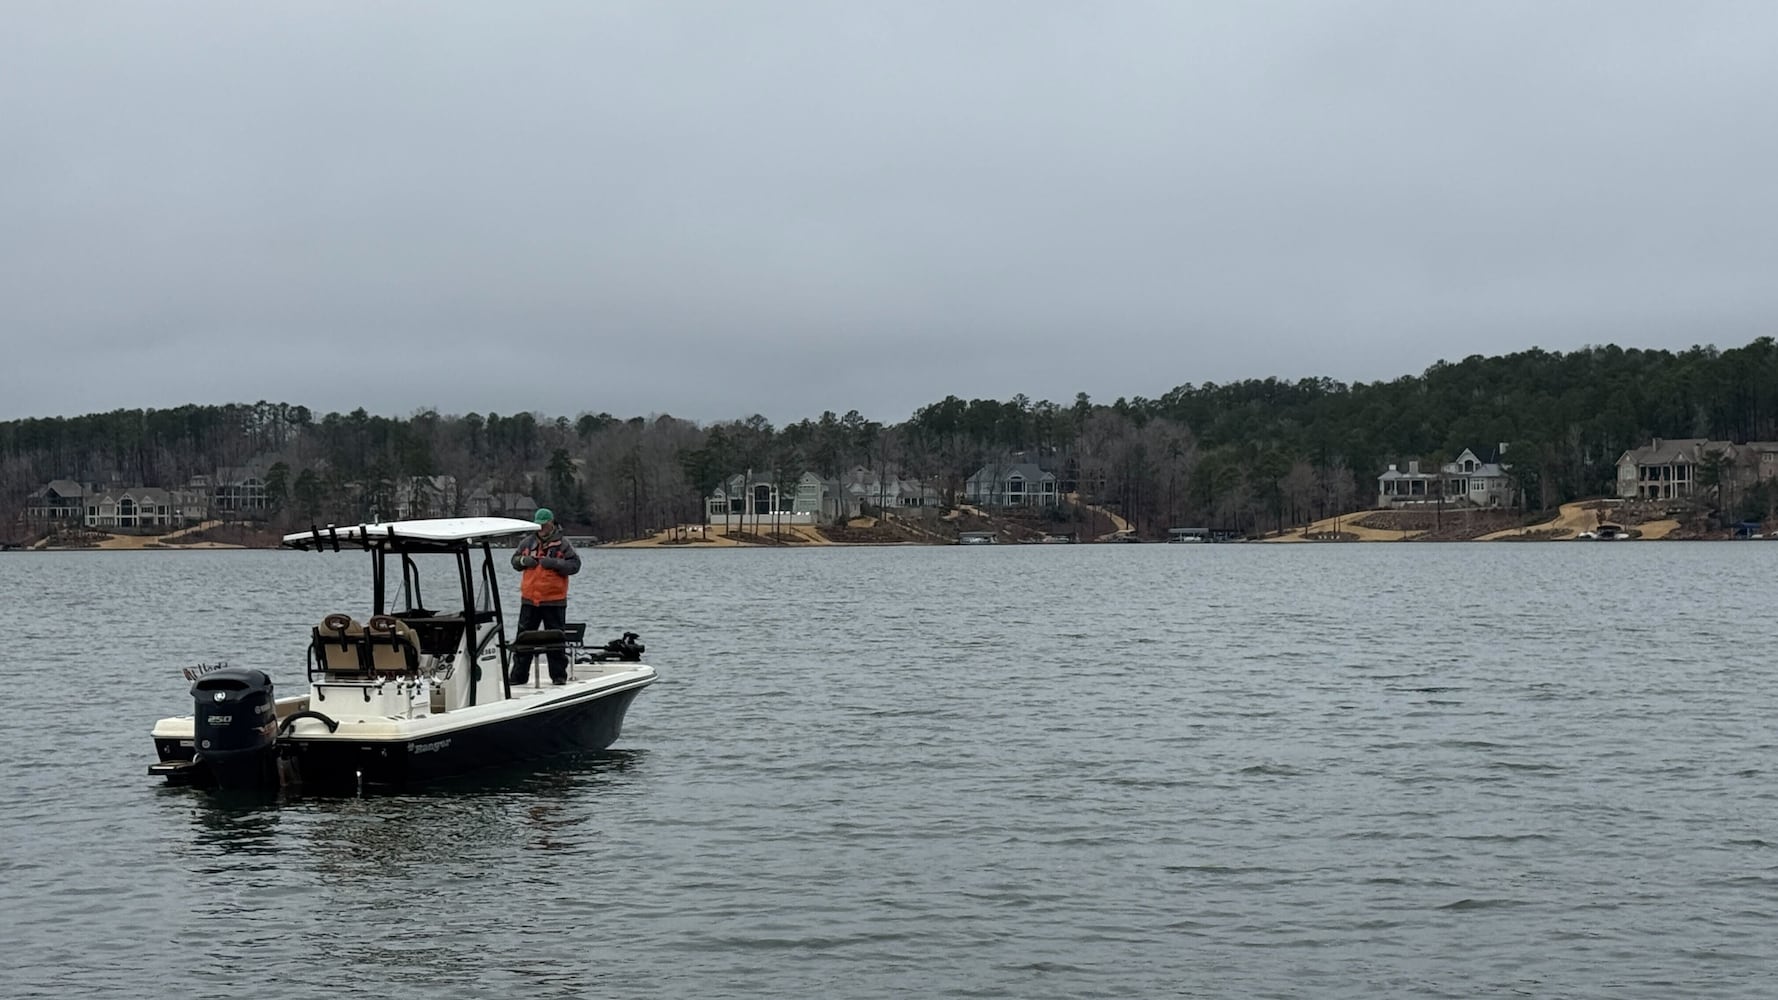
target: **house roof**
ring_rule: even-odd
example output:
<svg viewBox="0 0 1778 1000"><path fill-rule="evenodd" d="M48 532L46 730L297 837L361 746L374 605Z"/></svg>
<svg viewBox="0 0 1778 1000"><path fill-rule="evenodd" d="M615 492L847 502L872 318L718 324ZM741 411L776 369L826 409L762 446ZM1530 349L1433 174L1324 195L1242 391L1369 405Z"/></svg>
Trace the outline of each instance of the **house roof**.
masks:
<svg viewBox="0 0 1778 1000"><path fill-rule="evenodd" d="M1441 473L1445 475L1459 475L1474 478L1489 478L1504 477L1507 473L1508 466L1495 462L1485 462L1476 457L1476 468L1465 473L1460 467L1461 453L1456 461L1444 464L1441 468ZM1466 448L1464 452L1474 457L1474 452Z"/></svg>
<svg viewBox="0 0 1778 1000"><path fill-rule="evenodd" d="M1055 475L1043 470L1034 463L991 463L985 465L969 478L973 481L1003 482L1016 477L1030 481L1055 481Z"/></svg>
<svg viewBox="0 0 1778 1000"><path fill-rule="evenodd" d="M1379 481L1388 480L1433 480L1441 478L1444 473L1424 472L1404 472L1392 467L1378 476Z"/></svg>
<svg viewBox="0 0 1778 1000"><path fill-rule="evenodd" d="M782 486L786 492L811 482L821 484L829 493L838 493L841 487L841 480L823 478L808 469L791 476L788 472L783 482L776 482L770 472L737 473L726 478L717 487L712 496L739 496L758 486Z"/></svg>
<svg viewBox="0 0 1778 1000"><path fill-rule="evenodd" d="M156 487L134 486L133 487L115 488L100 492L89 493L88 498L103 504L115 504L126 498L139 503L170 504L175 501L175 494L163 488Z"/></svg>
<svg viewBox="0 0 1778 1000"><path fill-rule="evenodd" d="M1465 453L1471 455L1478 463L1487 464L1502 464L1503 454L1499 446L1493 447L1466 447L1455 457L1460 460Z"/></svg>
<svg viewBox="0 0 1778 1000"><path fill-rule="evenodd" d="M448 475L405 477L396 481L395 488L398 494L405 495L419 492L446 493L456 486L455 477Z"/></svg>
<svg viewBox="0 0 1778 1000"><path fill-rule="evenodd" d="M1639 465L1693 464L1698 463L1705 452L1718 450L1732 454L1737 446L1728 441L1714 441L1702 438L1682 439L1657 439L1649 445L1629 450L1618 460L1620 464L1626 461Z"/></svg>
<svg viewBox="0 0 1778 1000"><path fill-rule="evenodd" d="M87 489L79 483L71 480L63 479L57 479L48 483L33 495L40 496L46 496L52 492L60 497L67 498L82 497L88 494Z"/></svg>
<svg viewBox="0 0 1778 1000"><path fill-rule="evenodd" d="M265 474L257 468L252 466L226 467L217 469L216 484L221 485L240 485L250 479L263 480Z"/></svg>

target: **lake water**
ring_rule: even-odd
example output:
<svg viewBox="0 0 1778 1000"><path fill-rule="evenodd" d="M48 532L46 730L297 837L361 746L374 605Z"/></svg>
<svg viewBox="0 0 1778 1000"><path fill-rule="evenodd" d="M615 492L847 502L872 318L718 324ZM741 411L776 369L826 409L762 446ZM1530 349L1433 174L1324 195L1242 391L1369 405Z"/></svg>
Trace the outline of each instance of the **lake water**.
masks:
<svg viewBox="0 0 1778 1000"><path fill-rule="evenodd" d="M570 609L598 639L638 630L663 680L640 695L614 751L406 794L232 807L146 777L153 720L190 711L180 667L215 659L268 668L288 691L300 684L306 629L326 611L358 609L366 556L275 552L24 553L0 556L9 708L0 720L0 947L8 996L664 997L1770 997L1778 971L1778 700L1771 639L1778 544L1063 546L734 551L588 551Z"/></svg>

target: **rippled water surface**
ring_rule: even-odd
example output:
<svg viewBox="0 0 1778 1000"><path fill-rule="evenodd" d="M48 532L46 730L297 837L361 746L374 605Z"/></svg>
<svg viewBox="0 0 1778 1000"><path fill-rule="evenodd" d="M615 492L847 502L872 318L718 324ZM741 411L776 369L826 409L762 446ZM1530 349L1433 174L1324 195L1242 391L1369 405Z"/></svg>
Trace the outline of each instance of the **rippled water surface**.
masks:
<svg viewBox="0 0 1778 1000"><path fill-rule="evenodd" d="M1772 628L1778 544L1064 546L589 553L570 609L600 636L638 630L663 678L639 697L613 752L396 795L231 807L147 779L152 721L190 710L180 667L223 658L298 685L307 627L327 611L356 609L365 556L267 552L127 552L1 555L8 706L0 720L0 935L7 996L750 997L1769 997L1778 978L1778 770Z"/></svg>

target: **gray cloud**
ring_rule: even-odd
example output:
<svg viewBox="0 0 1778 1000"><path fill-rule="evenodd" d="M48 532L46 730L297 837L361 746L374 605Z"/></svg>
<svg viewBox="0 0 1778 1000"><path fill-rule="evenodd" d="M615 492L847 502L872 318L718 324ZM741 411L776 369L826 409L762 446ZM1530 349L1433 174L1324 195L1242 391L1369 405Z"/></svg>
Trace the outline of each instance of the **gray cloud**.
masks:
<svg viewBox="0 0 1778 1000"><path fill-rule="evenodd" d="M11 9L0 47L0 417L269 398L329 409L668 413L708 421L760 412L779 422L835 408L893 421L942 396L1156 395L1179 383L1259 377L1391 378L1445 358L1542 346L1735 344L1778 330L1778 239L1774 239L1778 9L1762 3L1379 3L591 4L67 5Z"/></svg>

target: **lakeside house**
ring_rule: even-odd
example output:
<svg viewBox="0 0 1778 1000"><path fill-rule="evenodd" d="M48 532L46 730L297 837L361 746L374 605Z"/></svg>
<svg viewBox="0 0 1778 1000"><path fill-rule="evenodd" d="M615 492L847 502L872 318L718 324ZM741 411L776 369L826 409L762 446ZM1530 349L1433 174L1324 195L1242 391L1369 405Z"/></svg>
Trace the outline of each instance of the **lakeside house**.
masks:
<svg viewBox="0 0 1778 1000"><path fill-rule="evenodd" d="M855 466L838 480L841 494L845 501L846 517L860 516L866 504L884 510L939 507L943 501L936 488L927 485L918 479L903 478L896 469L890 468L879 471L861 466Z"/></svg>
<svg viewBox="0 0 1778 1000"><path fill-rule="evenodd" d="M1623 499L1678 499L1692 496L1707 489L1706 481L1722 481L1744 486L1778 477L1778 442L1756 442L1738 443L1700 438L1672 439L1653 438L1648 445L1626 451L1617 462L1617 495Z"/></svg>
<svg viewBox="0 0 1778 1000"><path fill-rule="evenodd" d="M103 488L81 484L72 480L58 479L33 492L27 501L26 516L54 526L128 530L180 528L200 523L207 516L209 498L207 492L143 486L111 486Z"/></svg>
<svg viewBox="0 0 1778 1000"><path fill-rule="evenodd" d="M1060 499L1056 476L1035 464L1036 463L989 463L968 478L965 485L964 498L966 502L983 507L1056 507Z"/></svg>
<svg viewBox="0 0 1778 1000"><path fill-rule="evenodd" d="M1391 463L1378 478L1378 508L1401 508L1429 504L1458 505L1491 508L1512 506L1513 487L1510 466L1501 461L1508 445L1502 443L1494 450L1492 459L1483 459L1474 448L1465 448L1453 461L1443 464L1437 472L1422 472L1419 460L1408 460L1406 472Z"/></svg>
<svg viewBox="0 0 1778 1000"><path fill-rule="evenodd" d="M751 530L778 525L810 525L837 520L841 508L839 483L806 471L781 480L769 474L750 470L729 477L704 499L706 525L724 525L730 529Z"/></svg>
<svg viewBox="0 0 1778 1000"><path fill-rule="evenodd" d="M457 480L451 475L405 477L396 481L394 488L395 518L400 519L420 518L452 515L458 509L459 495Z"/></svg>
<svg viewBox="0 0 1778 1000"><path fill-rule="evenodd" d="M206 512L205 501L201 495L152 487L134 487L126 489L104 491L88 495L85 525L91 528L145 529L150 528L167 529L194 525L202 521Z"/></svg>
<svg viewBox="0 0 1778 1000"><path fill-rule="evenodd" d="M262 512L270 507L265 471L255 466L219 468L214 476L195 475L188 484L188 489L207 491L212 510L222 512Z"/></svg>
<svg viewBox="0 0 1778 1000"><path fill-rule="evenodd" d="M916 479L903 478L892 469L880 472L857 465L839 478L825 478L810 470L779 481L772 474L750 470L730 476L704 499L705 523L739 530L754 530L775 525L811 525L841 521L860 516L867 505L886 510L937 507L941 501L937 490Z"/></svg>
<svg viewBox="0 0 1778 1000"><path fill-rule="evenodd" d="M539 506L532 495L517 492L497 490L493 485L485 483L471 491L463 500L464 515L474 517L500 516L528 520L532 518Z"/></svg>
<svg viewBox="0 0 1778 1000"><path fill-rule="evenodd" d="M57 479L32 492L27 499L26 515L33 520L60 524L85 523L87 487L75 481L64 479Z"/></svg>

